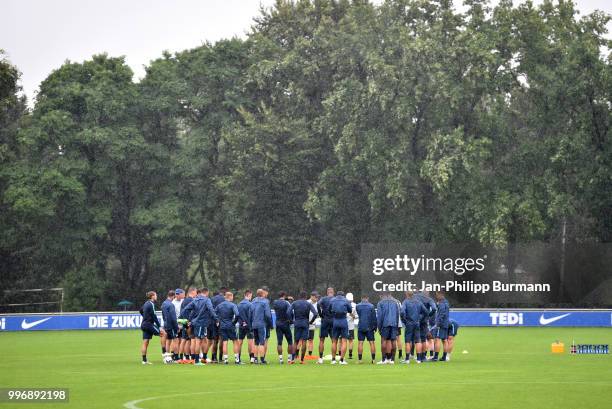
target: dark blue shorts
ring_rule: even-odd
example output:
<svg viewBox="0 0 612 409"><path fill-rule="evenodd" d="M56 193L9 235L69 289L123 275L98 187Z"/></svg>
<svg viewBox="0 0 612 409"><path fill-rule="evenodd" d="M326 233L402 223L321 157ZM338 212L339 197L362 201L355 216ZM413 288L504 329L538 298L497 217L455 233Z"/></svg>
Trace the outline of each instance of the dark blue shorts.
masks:
<svg viewBox="0 0 612 409"><path fill-rule="evenodd" d="M431 334L435 337L434 338L445 340L448 338L448 328L441 328L439 327L435 329L435 333Z"/></svg>
<svg viewBox="0 0 612 409"><path fill-rule="evenodd" d="M375 339L374 331L372 330L358 330L357 334L358 338L358 341L363 341L367 339L367 341L374 341Z"/></svg>
<svg viewBox="0 0 612 409"><path fill-rule="evenodd" d="M195 326L192 326L192 334L193 338L198 339L203 339L207 337L208 329L206 326L197 325L193 325Z"/></svg>
<svg viewBox="0 0 612 409"><path fill-rule="evenodd" d="M457 335L458 331L459 325L454 324L450 324L448 330L448 334L449 338L450 336L454 337Z"/></svg>
<svg viewBox="0 0 612 409"><path fill-rule="evenodd" d="M320 333L320 338L327 338L327 337L332 335L333 321L330 319L324 319L326 320L321 320Z"/></svg>
<svg viewBox="0 0 612 409"><path fill-rule="evenodd" d="M221 328L220 331L220 336L223 341L231 340L233 341L237 339L236 335L236 331L235 327L231 328Z"/></svg>
<svg viewBox="0 0 612 409"><path fill-rule="evenodd" d="M254 328L253 329L253 333L255 344L256 345L261 346L265 345L266 337L266 333L267 331L265 327L256 327Z"/></svg>
<svg viewBox="0 0 612 409"><path fill-rule="evenodd" d="M207 328L207 337L209 340L213 340L219 337L219 329L216 324L217 323L211 323L213 324L209 324Z"/></svg>
<svg viewBox="0 0 612 409"><path fill-rule="evenodd" d="M164 328L166 333L166 339L173 340L173 339L178 338L178 332L179 334L178 328Z"/></svg>
<svg viewBox="0 0 612 409"><path fill-rule="evenodd" d="M247 327L242 327L242 325L239 329L238 339L241 340L242 340L245 338L249 339L253 339L253 332Z"/></svg>
<svg viewBox="0 0 612 409"><path fill-rule="evenodd" d="M309 339L309 331L308 327L294 327L294 338L296 343L301 340L305 341Z"/></svg>
<svg viewBox="0 0 612 409"><path fill-rule="evenodd" d="M383 327L380 332L381 333L381 337L386 340L394 340L397 338L398 332L398 327L394 326L386 326L388 327Z"/></svg>
<svg viewBox="0 0 612 409"><path fill-rule="evenodd" d="M428 321L421 321L420 324L419 332L420 338L420 342L422 342L422 343L427 341L427 335L429 331Z"/></svg>
<svg viewBox="0 0 612 409"><path fill-rule="evenodd" d="M143 323L141 326L142 332L142 339L144 340L148 340L152 339L153 336L159 336L160 334L160 330L155 325L147 323Z"/></svg>
<svg viewBox="0 0 612 409"><path fill-rule="evenodd" d="M284 338L286 339L289 345L293 344L293 337L291 331L290 325L277 325L276 329L277 341L277 345L281 346Z"/></svg>
<svg viewBox="0 0 612 409"><path fill-rule="evenodd" d="M417 322L413 324L407 324L404 328L404 342L413 344L416 343L421 343L420 326Z"/></svg>
<svg viewBox="0 0 612 409"><path fill-rule="evenodd" d="M184 326L180 331L180 337L185 340L188 340L192 338L193 337L192 333L192 329L193 328Z"/></svg>
<svg viewBox="0 0 612 409"><path fill-rule="evenodd" d="M340 338L344 339L348 339L349 334L348 333L348 326L344 325L346 326L333 326L332 329L332 336L331 334L332 339L336 339Z"/></svg>

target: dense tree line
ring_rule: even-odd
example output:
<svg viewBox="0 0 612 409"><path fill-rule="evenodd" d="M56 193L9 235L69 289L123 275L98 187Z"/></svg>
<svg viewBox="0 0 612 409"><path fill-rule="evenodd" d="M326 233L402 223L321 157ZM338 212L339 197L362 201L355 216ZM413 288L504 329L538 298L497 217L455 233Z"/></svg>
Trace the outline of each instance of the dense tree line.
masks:
<svg viewBox="0 0 612 409"><path fill-rule="evenodd" d="M274 289L318 288L328 285L359 288L358 256L363 242L474 242L501 247L534 240L553 242L612 242L612 72L606 26L611 17L600 12L579 18L572 2L515 5L505 0L493 7L483 0L467 0L460 12L447 0L390 0L376 6L365 0L278 1L272 9L262 11L245 40L231 39L163 56L146 67L146 77L137 84L124 59L102 54L82 63L67 62L43 80L31 111L19 95L18 70L3 58L0 67L0 287L4 289L61 286L66 289L66 309L112 308L119 299L139 300L146 289L165 289L192 284L243 288L265 282Z"/></svg>

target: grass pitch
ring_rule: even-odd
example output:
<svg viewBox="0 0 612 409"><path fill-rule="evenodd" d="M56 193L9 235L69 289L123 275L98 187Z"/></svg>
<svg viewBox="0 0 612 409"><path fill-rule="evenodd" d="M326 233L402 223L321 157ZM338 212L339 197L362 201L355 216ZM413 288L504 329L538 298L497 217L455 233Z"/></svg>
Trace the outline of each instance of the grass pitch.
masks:
<svg viewBox="0 0 612 409"><path fill-rule="evenodd" d="M44 408L139 408L146 409L178 407L182 409L207 407L222 408L250 407L279 408L350 408L403 407L424 405L445 408L533 408L544 409L609 408L612 400L612 355L552 355L549 344L558 339L569 346L574 338L577 343L612 343L612 329L542 328L462 328L456 340L451 362L402 365L356 365L356 354L348 366L317 365L313 360L304 365L279 365L274 341L268 357L269 366L208 365L203 367L183 365L162 365L159 342L153 342L148 357L155 365L143 366L140 362L141 331L85 331L0 333L0 387L66 387L70 389L70 403L44 403ZM0 408L41 408L41 403L0 403ZM370 356L367 344L363 356ZM325 351L329 355L329 340Z"/></svg>

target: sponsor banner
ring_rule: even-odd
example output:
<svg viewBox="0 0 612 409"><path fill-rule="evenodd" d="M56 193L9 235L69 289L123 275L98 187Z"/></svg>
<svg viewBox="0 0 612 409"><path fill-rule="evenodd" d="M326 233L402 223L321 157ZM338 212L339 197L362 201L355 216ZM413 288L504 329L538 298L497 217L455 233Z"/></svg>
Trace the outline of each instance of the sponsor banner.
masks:
<svg viewBox="0 0 612 409"><path fill-rule="evenodd" d="M548 326L561 327L612 327L612 310L581 311L571 310L528 310L524 311L518 310L451 310L450 317L458 322L461 326L517 326L540 327Z"/></svg>
<svg viewBox="0 0 612 409"><path fill-rule="evenodd" d="M46 315L42 314L30 315L0 315L0 331L25 331L48 330L73 330L96 329L139 329L142 321L140 313L131 313L94 313L72 314L50 314ZM163 326L163 321L160 311L156 314ZM272 311L273 322L275 322L275 313Z"/></svg>
<svg viewBox="0 0 612 409"><path fill-rule="evenodd" d="M48 330L70 330L93 329L131 329L140 328L142 318L139 313L104 313L102 314L96 313L82 314L60 314L38 315L12 315L0 316L0 331L25 331ZM159 318L161 322L161 314L158 314Z"/></svg>
<svg viewBox="0 0 612 409"><path fill-rule="evenodd" d="M598 310L592 311L582 310L451 310L450 317L455 320L462 326L517 326L540 327L552 326L559 327L612 327L612 310ZM84 313L80 314L17 315L0 315L0 331L72 330L101 329L139 329L142 319L139 313ZM161 323L161 314L158 315Z"/></svg>

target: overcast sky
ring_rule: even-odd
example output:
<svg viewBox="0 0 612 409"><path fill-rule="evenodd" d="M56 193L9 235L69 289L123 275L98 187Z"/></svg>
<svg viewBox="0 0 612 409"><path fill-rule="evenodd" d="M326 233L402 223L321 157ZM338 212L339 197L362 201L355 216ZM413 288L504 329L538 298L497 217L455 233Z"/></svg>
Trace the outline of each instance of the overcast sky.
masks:
<svg viewBox="0 0 612 409"><path fill-rule="evenodd" d="M223 38L244 37L261 6L270 7L275 0L99 0L95 1L71 0L0 0L0 48L5 50L10 61L17 66L22 73L22 85L30 103L41 81L66 60L81 62L95 54L106 52L112 56L125 56L137 79L144 75L143 66L160 56L163 50L174 52L198 46L206 41L214 42ZM581 13L587 14L598 8L612 14L612 0L575 0Z"/></svg>

